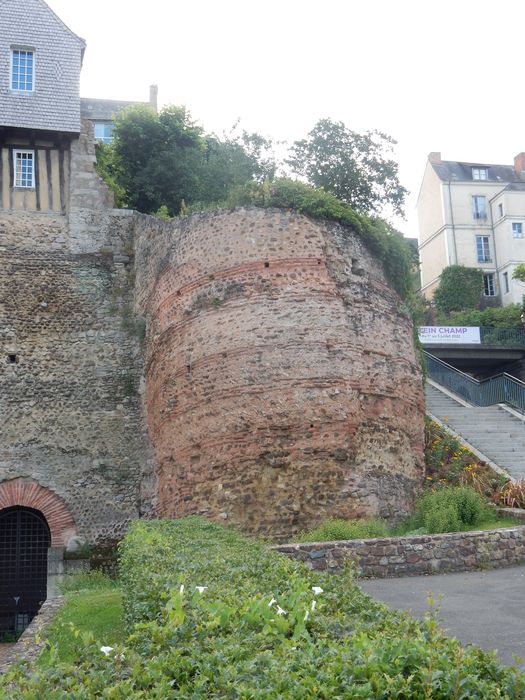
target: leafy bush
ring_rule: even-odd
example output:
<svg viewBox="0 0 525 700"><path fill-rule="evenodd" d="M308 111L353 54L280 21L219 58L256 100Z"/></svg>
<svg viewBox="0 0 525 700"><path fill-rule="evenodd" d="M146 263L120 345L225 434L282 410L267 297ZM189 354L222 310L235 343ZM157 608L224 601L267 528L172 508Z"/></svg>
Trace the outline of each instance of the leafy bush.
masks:
<svg viewBox="0 0 525 700"><path fill-rule="evenodd" d="M346 575L316 574L257 543L198 518L189 518L176 522L134 523L121 549L121 574L124 585L124 607L130 635L125 645L102 650L88 638L81 656L74 665L51 663L46 670L14 670L0 678L0 698L37 699L185 700L231 698L304 700L343 697L351 699L398 698L524 698L525 678L519 671L503 667L496 658L473 647L463 648L456 640L447 638L432 617L422 623L370 600Z"/></svg>
<svg viewBox="0 0 525 700"><path fill-rule="evenodd" d="M522 329L521 317L522 309L520 304L510 304L504 307L490 307L483 310L473 309L452 312L448 314L438 314L437 323L442 325L477 326L497 328L513 328Z"/></svg>
<svg viewBox="0 0 525 700"><path fill-rule="evenodd" d="M373 518L359 520L355 520L333 519L324 521L320 526L310 531L304 532L295 539L299 542L320 542L340 540L346 540L376 538L384 537L388 537L388 530L385 522L381 520Z"/></svg>
<svg viewBox="0 0 525 700"><path fill-rule="evenodd" d="M471 488L463 487L444 487L433 491L420 498L416 505L415 526L424 527L431 533L450 532L457 531L465 527L478 525L483 519L490 519L490 510L481 496Z"/></svg>
<svg viewBox="0 0 525 700"><path fill-rule="evenodd" d="M479 304L483 288L483 273L481 269L469 268L459 265L452 265L444 269L441 276L439 285L434 295L434 301L437 308L440 312L447 314L453 311L461 311L465 309L475 309Z"/></svg>

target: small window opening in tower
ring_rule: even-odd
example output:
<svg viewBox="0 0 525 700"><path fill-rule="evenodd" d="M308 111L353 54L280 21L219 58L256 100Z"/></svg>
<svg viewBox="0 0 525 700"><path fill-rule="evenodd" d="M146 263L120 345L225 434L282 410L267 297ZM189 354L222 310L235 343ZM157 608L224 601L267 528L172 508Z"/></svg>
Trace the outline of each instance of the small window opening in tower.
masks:
<svg viewBox="0 0 525 700"><path fill-rule="evenodd" d="M17 364L19 361L19 359L17 355L15 354L8 354L8 363L13 364Z"/></svg>

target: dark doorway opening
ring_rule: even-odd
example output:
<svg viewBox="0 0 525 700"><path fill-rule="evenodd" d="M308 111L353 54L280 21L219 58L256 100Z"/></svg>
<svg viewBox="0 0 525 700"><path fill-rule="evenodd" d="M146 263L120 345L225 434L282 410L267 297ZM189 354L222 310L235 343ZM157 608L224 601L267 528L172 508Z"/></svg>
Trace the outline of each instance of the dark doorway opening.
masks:
<svg viewBox="0 0 525 700"><path fill-rule="evenodd" d="M28 508L14 507L0 511L0 641L15 638L27 627L47 597L47 569L48 551L51 541L49 528L43 516L38 511Z"/></svg>

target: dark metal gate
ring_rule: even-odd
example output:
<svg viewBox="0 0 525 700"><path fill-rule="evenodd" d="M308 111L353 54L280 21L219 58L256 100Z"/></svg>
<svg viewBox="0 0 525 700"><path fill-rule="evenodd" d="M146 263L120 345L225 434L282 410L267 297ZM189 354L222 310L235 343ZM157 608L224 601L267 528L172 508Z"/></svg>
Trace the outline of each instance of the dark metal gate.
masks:
<svg viewBox="0 0 525 700"><path fill-rule="evenodd" d="M8 634L16 635L24 630L38 611L47 596L47 557L51 539L49 529L45 520L38 512L27 508L14 507L0 511L0 639Z"/></svg>

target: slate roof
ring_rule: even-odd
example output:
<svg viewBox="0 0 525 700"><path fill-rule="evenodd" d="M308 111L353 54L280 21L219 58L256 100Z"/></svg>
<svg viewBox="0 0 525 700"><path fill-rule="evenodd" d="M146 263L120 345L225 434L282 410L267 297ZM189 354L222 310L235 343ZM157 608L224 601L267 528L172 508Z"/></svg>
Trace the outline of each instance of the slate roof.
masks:
<svg viewBox="0 0 525 700"><path fill-rule="evenodd" d="M129 101L109 100L89 98L81 98L81 117L89 119L103 121L112 121L115 114L131 106L143 105L144 106L151 106L149 102L139 102Z"/></svg>
<svg viewBox="0 0 525 700"><path fill-rule="evenodd" d="M80 132L80 111L79 78L85 43L64 24L43 0L0 0L0 126L70 132ZM19 92L11 90L11 47L26 47L35 53L33 91Z"/></svg>
<svg viewBox="0 0 525 700"><path fill-rule="evenodd" d="M475 180L475 182L522 183L512 165L503 165L480 163L474 163L450 161L441 161L441 163L431 163L440 180L445 181L470 182L474 181L472 175L472 168L486 168L488 172L488 176L487 180Z"/></svg>

